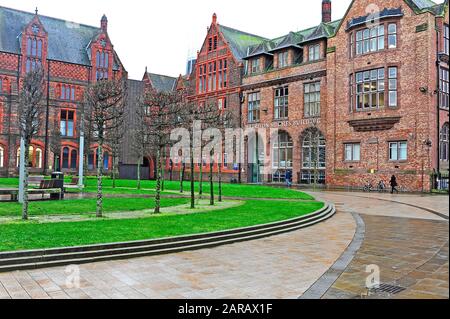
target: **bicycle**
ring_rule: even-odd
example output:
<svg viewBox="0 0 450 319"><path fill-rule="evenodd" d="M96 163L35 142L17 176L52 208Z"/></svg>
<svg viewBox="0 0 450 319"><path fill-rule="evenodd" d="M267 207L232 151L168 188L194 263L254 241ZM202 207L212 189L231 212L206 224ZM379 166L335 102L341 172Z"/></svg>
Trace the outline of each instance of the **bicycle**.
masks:
<svg viewBox="0 0 450 319"><path fill-rule="evenodd" d="M363 186L363 191L365 192L369 192L373 191L374 187L373 189L373 186L371 182L366 182L368 183Z"/></svg>
<svg viewBox="0 0 450 319"><path fill-rule="evenodd" d="M381 180L378 184L378 185L377 189L379 193L382 193L387 192L387 188L385 183L383 183L385 182Z"/></svg>

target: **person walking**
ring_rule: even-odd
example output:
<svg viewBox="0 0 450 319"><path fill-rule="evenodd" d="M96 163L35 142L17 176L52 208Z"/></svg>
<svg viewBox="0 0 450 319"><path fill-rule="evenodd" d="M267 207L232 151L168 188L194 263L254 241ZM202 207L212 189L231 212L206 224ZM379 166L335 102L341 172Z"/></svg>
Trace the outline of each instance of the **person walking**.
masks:
<svg viewBox="0 0 450 319"><path fill-rule="evenodd" d="M391 178L390 182L391 188L391 193L392 195L395 191L398 195L399 191L397 189L398 184L397 181L396 177L394 174Z"/></svg>
<svg viewBox="0 0 450 319"><path fill-rule="evenodd" d="M287 188L288 187L290 188L292 185L292 173L291 171L287 171L286 174L286 178L285 176Z"/></svg>

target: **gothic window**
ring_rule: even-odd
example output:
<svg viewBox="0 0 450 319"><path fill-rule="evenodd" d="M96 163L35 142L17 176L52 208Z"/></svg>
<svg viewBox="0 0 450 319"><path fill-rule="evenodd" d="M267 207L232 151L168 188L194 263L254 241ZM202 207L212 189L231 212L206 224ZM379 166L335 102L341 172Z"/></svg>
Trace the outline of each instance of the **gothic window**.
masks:
<svg viewBox="0 0 450 319"><path fill-rule="evenodd" d="M109 61L109 55L107 52L101 51L97 51L96 56L96 76L97 80L104 80L108 79Z"/></svg>
<svg viewBox="0 0 450 319"><path fill-rule="evenodd" d="M32 71L36 69L42 65L42 59L43 41L34 37L29 37L27 40L27 47L26 68L26 72L28 72Z"/></svg>

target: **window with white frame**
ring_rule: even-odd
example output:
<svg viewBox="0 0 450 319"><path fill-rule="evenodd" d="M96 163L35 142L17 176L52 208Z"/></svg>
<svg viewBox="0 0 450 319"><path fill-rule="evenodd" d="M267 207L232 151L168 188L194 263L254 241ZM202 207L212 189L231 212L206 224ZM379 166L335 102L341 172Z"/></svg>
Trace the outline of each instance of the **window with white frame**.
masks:
<svg viewBox="0 0 450 319"><path fill-rule="evenodd" d="M440 96L439 101L440 107L445 109L449 109L449 71L448 69L440 68Z"/></svg>
<svg viewBox="0 0 450 319"><path fill-rule="evenodd" d="M389 142L389 160L392 161L406 161L408 156L408 152L407 141L397 141L393 142Z"/></svg>
<svg viewBox="0 0 450 319"><path fill-rule="evenodd" d="M397 48L397 24L393 23L389 24L388 25L388 48L391 49Z"/></svg>
<svg viewBox="0 0 450 319"><path fill-rule="evenodd" d="M261 58L256 58L252 60L251 61L251 73L257 73L261 72Z"/></svg>
<svg viewBox="0 0 450 319"><path fill-rule="evenodd" d="M355 96L352 95L352 99L355 98L355 102L356 110L360 110L382 108L385 106L385 68L379 68L381 69L369 70L355 73L356 91L351 90L351 93L355 92Z"/></svg>
<svg viewBox="0 0 450 319"><path fill-rule="evenodd" d="M443 161L449 161L449 124L448 122L443 125L443 126L440 132L440 160Z"/></svg>
<svg viewBox="0 0 450 319"><path fill-rule="evenodd" d="M275 119L284 119L288 118L288 98L289 92L288 87L281 87L283 88L278 88L275 90L274 111L274 115Z"/></svg>
<svg viewBox="0 0 450 319"><path fill-rule="evenodd" d="M68 137L73 137L74 135L74 124L75 112L70 110L61 110L60 121L60 130L61 136Z"/></svg>
<svg viewBox="0 0 450 319"><path fill-rule="evenodd" d="M359 55L382 50L385 48L385 29L384 25L379 25L371 28L367 28L356 32L356 55Z"/></svg>
<svg viewBox="0 0 450 319"><path fill-rule="evenodd" d="M317 45L313 45L309 46L308 50L309 54L309 61L315 61L320 59L320 44L315 44Z"/></svg>
<svg viewBox="0 0 450 319"><path fill-rule="evenodd" d="M389 67L388 69L389 85L388 83L389 93L389 107L397 107L398 105L398 92L397 94L398 82L397 80L398 76L398 71L397 67Z"/></svg>
<svg viewBox="0 0 450 319"><path fill-rule="evenodd" d="M320 82L317 82L313 83L309 83L304 85L304 113L305 117L316 117L320 116Z"/></svg>
<svg viewBox="0 0 450 319"><path fill-rule="evenodd" d="M346 143L345 145L344 143L345 157L345 161L360 161L360 154L361 148L360 143Z"/></svg>
<svg viewBox="0 0 450 319"><path fill-rule="evenodd" d="M449 55L449 43L450 39L449 30L449 26L450 25L446 24L444 26L444 53L448 55Z"/></svg>
<svg viewBox="0 0 450 319"><path fill-rule="evenodd" d="M254 92L256 93L252 93L248 94L248 122L250 123L259 122L260 118L260 96L261 96L260 92Z"/></svg>
<svg viewBox="0 0 450 319"><path fill-rule="evenodd" d="M278 56L278 68L283 68L288 66L288 51L283 52L279 53L278 52L277 58Z"/></svg>

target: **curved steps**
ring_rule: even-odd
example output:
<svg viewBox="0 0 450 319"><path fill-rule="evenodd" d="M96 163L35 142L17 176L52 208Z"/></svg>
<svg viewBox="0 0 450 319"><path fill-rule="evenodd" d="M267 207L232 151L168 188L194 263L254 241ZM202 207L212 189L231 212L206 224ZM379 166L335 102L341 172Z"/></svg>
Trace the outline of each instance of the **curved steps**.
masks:
<svg viewBox="0 0 450 319"><path fill-rule="evenodd" d="M176 252L206 248L267 237L296 230L302 228L308 227L326 220L332 217L336 211L334 205L326 204L323 208L309 215L278 222L217 232L150 240L74 247L50 249L46 249L0 253L0 272L49 267L79 264L110 260L131 258L172 253Z"/></svg>

